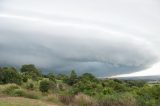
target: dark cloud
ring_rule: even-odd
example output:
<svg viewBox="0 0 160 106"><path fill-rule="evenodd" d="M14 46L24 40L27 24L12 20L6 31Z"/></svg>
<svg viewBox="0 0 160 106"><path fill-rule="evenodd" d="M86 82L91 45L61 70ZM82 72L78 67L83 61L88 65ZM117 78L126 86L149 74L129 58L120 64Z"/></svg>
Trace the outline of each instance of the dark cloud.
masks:
<svg viewBox="0 0 160 106"><path fill-rule="evenodd" d="M87 11L92 11L87 9L86 13L83 11L86 16L86 20L81 17L75 18L73 14L68 17L64 12L63 16L52 14L50 12L51 7L45 12L40 9L42 3L38 4L37 8L31 6L32 8L26 7L28 2L24 3L15 2L12 4L8 2L3 4L4 9L0 14L0 64L5 65L3 64L19 66L23 64L28 64L32 63L47 71L51 71L62 72L66 73L72 69L76 69L80 73L89 72L93 73L98 76L108 76L120 74L133 72L147 68L158 60L158 57L156 47L151 40L147 39L148 37L144 36L144 32L141 37L140 34L142 33L134 32L138 30L134 27L125 28L126 26L119 21L114 19L116 22L108 22L103 20L104 24L103 23L98 16L96 21L87 19ZM62 13L61 9L58 9L59 13ZM9 10L7 7L14 8ZM111 19L107 18L105 19L109 21ZM134 23L129 25L135 25ZM130 28L134 28L131 31ZM68 7L65 8L70 10ZM72 12L76 13L74 10ZM127 14L129 12L126 10ZM96 15L98 13L95 11ZM68 10L64 11L69 12ZM22 9L22 5L24 6ZM25 13L21 12L25 11ZM14 6L17 5L17 7Z"/></svg>

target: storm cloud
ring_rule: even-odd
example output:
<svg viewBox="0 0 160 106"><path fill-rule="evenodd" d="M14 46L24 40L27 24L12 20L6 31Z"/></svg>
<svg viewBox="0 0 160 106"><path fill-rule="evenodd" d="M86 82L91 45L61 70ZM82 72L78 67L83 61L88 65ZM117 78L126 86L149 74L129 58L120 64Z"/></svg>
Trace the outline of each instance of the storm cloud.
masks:
<svg viewBox="0 0 160 106"><path fill-rule="evenodd" d="M160 9L158 6L159 2L156 0L153 2L149 0L141 2L136 1L134 2L129 2L126 0L119 1L115 0L116 3L101 0L88 2L84 1L80 1L76 2L71 0L67 2L64 0L57 1L47 0L48 1L38 0L33 1L31 0L24 1L14 0L8 0L4 1L2 0L0 7L0 65L10 65L19 66L23 64L34 64L43 69L49 71L53 71L66 73L72 69L76 69L79 73L90 72L98 76L108 76L133 72L148 68L159 60L159 56L158 53L160 49L157 48L159 44L157 39L159 31L157 27L160 26L160 22L157 17L160 17L160 13L158 13ZM150 9L153 5L155 8ZM117 7L115 9L111 6ZM116 4L120 2L120 5ZM145 4L142 6L139 4Z"/></svg>

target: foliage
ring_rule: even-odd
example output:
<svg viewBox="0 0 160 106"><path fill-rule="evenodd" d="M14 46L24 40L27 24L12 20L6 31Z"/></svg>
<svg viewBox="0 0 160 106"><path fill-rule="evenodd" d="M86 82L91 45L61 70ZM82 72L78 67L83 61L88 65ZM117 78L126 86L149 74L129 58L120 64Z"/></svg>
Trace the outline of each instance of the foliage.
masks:
<svg viewBox="0 0 160 106"><path fill-rule="evenodd" d="M40 71L32 64L28 64L30 65L23 65L20 70L25 76L25 77L32 78L34 80L39 80L41 76L42 76Z"/></svg>
<svg viewBox="0 0 160 106"><path fill-rule="evenodd" d="M75 105L80 106L95 106L99 105L97 104L95 99L94 99L90 96L80 93L76 95L75 96L73 100L73 103L71 103L75 106Z"/></svg>
<svg viewBox="0 0 160 106"><path fill-rule="evenodd" d="M48 77L50 81L56 82L56 79L54 74L52 73L50 73L46 76Z"/></svg>
<svg viewBox="0 0 160 106"><path fill-rule="evenodd" d="M40 83L39 90L42 92L48 92L48 91L50 87L50 82L47 80L42 80Z"/></svg>
<svg viewBox="0 0 160 106"><path fill-rule="evenodd" d="M127 85L127 86L132 87L134 86L139 87L143 87L146 83L146 81L142 80L125 80L125 81Z"/></svg>
<svg viewBox="0 0 160 106"><path fill-rule="evenodd" d="M31 83L27 83L26 86L26 88L32 90L34 89L34 84L30 82Z"/></svg>
<svg viewBox="0 0 160 106"><path fill-rule="evenodd" d="M14 90L16 89L20 89L20 87L15 84L7 84L3 90L2 92L6 94L11 95Z"/></svg>
<svg viewBox="0 0 160 106"><path fill-rule="evenodd" d="M71 86L75 84L77 81L77 75L75 71L76 70L72 70L70 74L70 76L67 83L69 84L67 85L71 85Z"/></svg>
<svg viewBox="0 0 160 106"><path fill-rule="evenodd" d="M14 89L12 92L12 96L23 96L27 93L22 89Z"/></svg>
<svg viewBox="0 0 160 106"><path fill-rule="evenodd" d="M97 78L93 75L89 73L85 73L81 75L77 75L76 71L74 70L73 69L69 75L61 74L55 75L57 74L50 73L46 75L41 75L41 72L33 65L23 65L21 69L21 72L19 72L13 67L1 67L0 70L0 85L0 95L20 96L22 97L36 99L42 99L47 101L56 102L60 102L64 104L64 105L75 106L158 106L160 103L160 85L152 85L146 83L148 82L141 80L130 80L108 79L99 79Z"/></svg>
<svg viewBox="0 0 160 106"><path fill-rule="evenodd" d="M3 84L12 83L21 84L22 82L22 78L20 74L21 73L18 73L16 69L13 67L2 67L4 68L0 68L0 83Z"/></svg>
<svg viewBox="0 0 160 106"><path fill-rule="evenodd" d="M107 95L99 97L99 106L137 106L136 99L132 96L134 95L128 94L113 94L111 95Z"/></svg>

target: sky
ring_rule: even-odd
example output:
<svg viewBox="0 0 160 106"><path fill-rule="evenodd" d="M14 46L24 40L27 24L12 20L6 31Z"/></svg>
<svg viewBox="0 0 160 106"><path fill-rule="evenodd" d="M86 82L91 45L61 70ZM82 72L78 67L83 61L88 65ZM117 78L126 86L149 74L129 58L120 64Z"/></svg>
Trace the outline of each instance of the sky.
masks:
<svg viewBox="0 0 160 106"><path fill-rule="evenodd" d="M68 73L70 70L74 69L80 74L87 72L91 73L99 77L122 76L142 76L153 75L153 70L156 75L160 75L160 64L159 60L160 54L160 0L44 0L0 0L0 66L10 65L19 67L24 64L34 64L44 71L47 72Z"/></svg>

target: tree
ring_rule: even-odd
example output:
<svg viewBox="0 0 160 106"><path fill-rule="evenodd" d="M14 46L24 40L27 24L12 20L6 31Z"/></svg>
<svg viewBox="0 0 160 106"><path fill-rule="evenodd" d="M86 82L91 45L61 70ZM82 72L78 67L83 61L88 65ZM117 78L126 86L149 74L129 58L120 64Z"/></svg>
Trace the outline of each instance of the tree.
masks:
<svg viewBox="0 0 160 106"><path fill-rule="evenodd" d="M54 74L52 73L50 73L46 76L48 77L50 81L56 82L56 79Z"/></svg>
<svg viewBox="0 0 160 106"><path fill-rule="evenodd" d="M39 90L44 93L44 92L48 92L48 91L50 87L50 82L47 80L42 80L40 83Z"/></svg>
<svg viewBox="0 0 160 106"><path fill-rule="evenodd" d="M23 82L27 82L29 77L29 76L24 73L21 73L22 78Z"/></svg>
<svg viewBox="0 0 160 106"><path fill-rule="evenodd" d="M2 67L4 68L0 68L0 83L4 84L11 83L21 84L22 82L22 78L20 74L21 73L18 73L16 69L13 67Z"/></svg>
<svg viewBox="0 0 160 106"><path fill-rule="evenodd" d="M76 70L72 70L70 74L70 76L68 80L68 84L72 86L73 85L77 82L77 75L75 71Z"/></svg>
<svg viewBox="0 0 160 106"><path fill-rule="evenodd" d="M55 79L61 80L65 83L68 83L69 79L69 76L68 76L64 74L59 74L55 76L57 78Z"/></svg>
<svg viewBox="0 0 160 106"><path fill-rule="evenodd" d="M96 77L90 73L85 73L79 78L81 79L88 80L96 82L98 81Z"/></svg>
<svg viewBox="0 0 160 106"><path fill-rule="evenodd" d="M23 65L21 69L20 69L22 73L26 73L24 74L30 77L34 80L36 80L43 75L41 73L33 64L28 64L30 65Z"/></svg>

